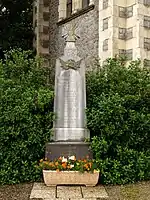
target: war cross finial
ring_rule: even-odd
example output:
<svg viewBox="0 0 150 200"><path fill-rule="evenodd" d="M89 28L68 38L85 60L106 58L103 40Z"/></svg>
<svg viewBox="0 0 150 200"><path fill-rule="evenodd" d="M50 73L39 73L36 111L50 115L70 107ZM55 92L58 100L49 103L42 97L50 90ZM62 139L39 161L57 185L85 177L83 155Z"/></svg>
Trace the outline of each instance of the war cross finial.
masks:
<svg viewBox="0 0 150 200"><path fill-rule="evenodd" d="M80 38L79 36L75 34L76 25L73 26L73 24L70 28L70 30L68 30L68 33L62 36L64 37L66 42L76 42L77 39Z"/></svg>

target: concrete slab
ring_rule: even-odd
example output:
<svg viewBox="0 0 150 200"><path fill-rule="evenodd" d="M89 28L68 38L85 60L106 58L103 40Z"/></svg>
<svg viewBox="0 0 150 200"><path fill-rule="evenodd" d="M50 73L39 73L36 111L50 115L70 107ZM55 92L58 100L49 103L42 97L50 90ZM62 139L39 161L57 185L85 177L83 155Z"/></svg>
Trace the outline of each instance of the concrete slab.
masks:
<svg viewBox="0 0 150 200"><path fill-rule="evenodd" d="M30 199L48 199L48 198L52 200L56 198L56 187L48 187L43 184L45 183L34 183L33 187L31 192Z"/></svg>
<svg viewBox="0 0 150 200"><path fill-rule="evenodd" d="M93 187L86 187L82 186L81 188L83 196L83 198L86 198L84 199L89 198L96 198L103 199L101 198L106 199L108 198L108 195L104 187L100 185L99 186Z"/></svg>
<svg viewBox="0 0 150 200"><path fill-rule="evenodd" d="M40 182L41 183L35 182L33 185L33 189L31 190L50 190L48 189L52 187L47 187L45 184ZM55 188L56 190L56 187Z"/></svg>
<svg viewBox="0 0 150 200"><path fill-rule="evenodd" d="M44 200L71 200L68 198L47 198L45 199L41 199Z"/></svg>
<svg viewBox="0 0 150 200"><path fill-rule="evenodd" d="M44 185L46 184L42 183L34 183L31 193L30 198L30 200L59 200L57 199L62 200L103 200L108 199L108 195L104 187L102 186L91 187L77 186L65 186L49 187Z"/></svg>
<svg viewBox="0 0 150 200"><path fill-rule="evenodd" d="M54 199L51 198L48 198L48 199L42 199L42 200L107 200L105 198L70 198L68 199L68 198L54 198ZM41 200L41 199L37 199L37 200ZM36 200L36 199L35 199Z"/></svg>
<svg viewBox="0 0 150 200"><path fill-rule="evenodd" d="M42 199L47 198L55 198L55 193L54 193L52 189L52 191L50 190L51 191L47 190L34 190L31 192L30 199L37 198L35 199L40 198Z"/></svg>
<svg viewBox="0 0 150 200"><path fill-rule="evenodd" d="M81 198L81 199L78 198L70 198L69 200L100 200L96 198L87 198L85 199L85 198ZM101 200L101 199L100 199Z"/></svg>
<svg viewBox="0 0 150 200"><path fill-rule="evenodd" d="M78 198L78 199L82 198L81 187L79 186L57 186L57 198Z"/></svg>

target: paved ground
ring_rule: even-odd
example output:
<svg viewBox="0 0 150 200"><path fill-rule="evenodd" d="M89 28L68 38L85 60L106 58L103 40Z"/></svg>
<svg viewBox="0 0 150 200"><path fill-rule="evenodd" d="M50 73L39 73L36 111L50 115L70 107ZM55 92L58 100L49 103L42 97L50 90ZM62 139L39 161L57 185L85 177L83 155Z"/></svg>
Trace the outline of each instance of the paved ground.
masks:
<svg viewBox="0 0 150 200"><path fill-rule="evenodd" d="M143 182L135 184L131 184L123 186L105 186L105 188L108 194L109 194L109 199L107 200L150 200L150 181L146 181L148 182ZM4 185L6 186L0 186L0 200L29 200L29 199L33 186L32 182L31 184L21 184L10 186ZM60 200L62 199L57 199ZM39 200L41 200L40 198ZM78 200L80 200L79 198Z"/></svg>
<svg viewBox="0 0 150 200"><path fill-rule="evenodd" d="M30 199L41 199L39 198L46 200L55 200L59 198L60 199L65 200L69 200L90 199L94 200L99 199L108 199L108 195L104 187L102 186L91 187L79 186L66 186L48 187L46 186L42 183L34 183L33 188L31 192Z"/></svg>

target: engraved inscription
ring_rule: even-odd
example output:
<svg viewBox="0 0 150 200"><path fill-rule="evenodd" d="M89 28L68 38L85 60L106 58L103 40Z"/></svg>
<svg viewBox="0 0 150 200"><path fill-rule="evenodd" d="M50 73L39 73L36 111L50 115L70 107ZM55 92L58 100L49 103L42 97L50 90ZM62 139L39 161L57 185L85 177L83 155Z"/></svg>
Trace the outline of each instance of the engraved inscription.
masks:
<svg viewBox="0 0 150 200"><path fill-rule="evenodd" d="M57 112L59 120L58 118L59 127L61 124L61 127L77 127L78 122L80 114L79 115L80 110L79 103L79 92L81 89L81 77L78 71L71 69L67 70L63 70L57 80L58 90L57 94L62 95L58 97L60 98L57 106L58 109Z"/></svg>
<svg viewBox="0 0 150 200"><path fill-rule="evenodd" d="M62 150L62 156L66 157L70 156L75 155L76 149L77 149L74 145L74 147L69 146L67 147L63 147Z"/></svg>

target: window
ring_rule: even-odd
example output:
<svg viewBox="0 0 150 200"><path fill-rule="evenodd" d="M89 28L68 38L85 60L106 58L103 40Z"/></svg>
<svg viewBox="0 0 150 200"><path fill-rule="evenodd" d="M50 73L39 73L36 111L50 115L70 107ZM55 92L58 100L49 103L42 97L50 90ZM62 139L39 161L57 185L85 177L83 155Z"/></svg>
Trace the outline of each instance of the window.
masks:
<svg viewBox="0 0 150 200"><path fill-rule="evenodd" d="M119 17L124 18L128 18L133 16L133 6L128 6L130 7L119 7Z"/></svg>
<svg viewBox="0 0 150 200"><path fill-rule="evenodd" d="M150 38L144 38L144 49L147 49L145 50L150 51Z"/></svg>
<svg viewBox="0 0 150 200"><path fill-rule="evenodd" d="M49 26L43 26L43 34L47 35L49 32Z"/></svg>
<svg viewBox="0 0 150 200"><path fill-rule="evenodd" d="M37 34L34 34L34 38L32 39L34 39L34 43L36 43L37 39Z"/></svg>
<svg viewBox="0 0 150 200"><path fill-rule="evenodd" d="M126 55L126 50L124 49L119 49L119 56L125 57Z"/></svg>
<svg viewBox="0 0 150 200"><path fill-rule="evenodd" d="M44 21L49 21L50 15L49 17L49 12L43 12L43 17Z"/></svg>
<svg viewBox="0 0 150 200"><path fill-rule="evenodd" d="M43 3L44 7L48 7L50 2L49 0L43 0Z"/></svg>
<svg viewBox="0 0 150 200"><path fill-rule="evenodd" d="M126 40L133 38L133 28L127 28L126 31Z"/></svg>
<svg viewBox="0 0 150 200"><path fill-rule="evenodd" d="M104 18L106 19L103 19L103 30L109 29L108 28L108 18Z"/></svg>
<svg viewBox="0 0 150 200"><path fill-rule="evenodd" d="M49 40L42 40L42 47L44 48L48 48L49 46Z"/></svg>
<svg viewBox="0 0 150 200"><path fill-rule="evenodd" d="M103 0L103 9L106 9L108 6L108 0Z"/></svg>
<svg viewBox="0 0 150 200"><path fill-rule="evenodd" d="M35 6L34 9L34 14L37 14L37 6Z"/></svg>
<svg viewBox="0 0 150 200"><path fill-rule="evenodd" d="M127 50L126 51L126 56L127 60L132 60L132 58L133 50L131 49Z"/></svg>
<svg viewBox="0 0 150 200"><path fill-rule="evenodd" d="M150 0L144 0L144 5L149 6L150 6Z"/></svg>
<svg viewBox="0 0 150 200"><path fill-rule="evenodd" d="M126 18L126 8L124 7L119 7L119 17Z"/></svg>
<svg viewBox="0 0 150 200"><path fill-rule="evenodd" d="M144 16L144 27L149 28L150 28L150 16Z"/></svg>
<svg viewBox="0 0 150 200"><path fill-rule="evenodd" d="M130 6L126 8L126 17L128 18L133 16L133 6Z"/></svg>
<svg viewBox="0 0 150 200"><path fill-rule="evenodd" d="M67 0L67 17L70 17L72 13L72 0Z"/></svg>
<svg viewBox="0 0 150 200"><path fill-rule="evenodd" d="M119 28L119 39L125 40L126 38L126 28Z"/></svg>
<svg viewBox="0 0 150 200"><path fill-rule="evenodd" d="M132 58L133 50L131 49L126 50L124 49L119 49L119 55L123 57L127 60L132 60Z"/></svg>
<svg viewBox="0 0 150 200"><path fill-rule="evenodd" d="M144 67L150 67L150 60L146 59L144 59Z"/></svg>
<svg viewBox="0 0 150 200"><path fill-rule="evenodd" d="M119 39L126 40L131 39L133 36L133 28L119 28Z"/></svg>
<svg viewBox="0 0 150 200"><path fill-rule="evenodd" d="M83 14L87 13L91 10L93 10L95 6L94 5L94 0L58 0L59 2L58 10L59 14L59 17L58 24L64 24L66 22L70 21Z"/></svg>
<svg viewBox="0 0 150 200"><path fill-rule="evenodd" d="M108 49L108 39L105 39L103 42L103 51L107 51Z"/></svg>
<svg viewBox="0 0 150 200"><path fill-rule="evenodd" d="M34 28L38 27L37 26L37 18L34 22Z"/></svg>
<svg viewBox="0 0 150 200"><path fill-rule="evenodd" d="M82 8L84 8L88 7L89 3L89 0L82 0Z"/></svg>

